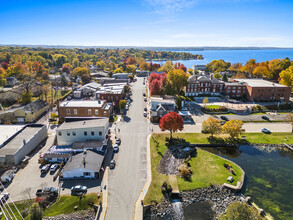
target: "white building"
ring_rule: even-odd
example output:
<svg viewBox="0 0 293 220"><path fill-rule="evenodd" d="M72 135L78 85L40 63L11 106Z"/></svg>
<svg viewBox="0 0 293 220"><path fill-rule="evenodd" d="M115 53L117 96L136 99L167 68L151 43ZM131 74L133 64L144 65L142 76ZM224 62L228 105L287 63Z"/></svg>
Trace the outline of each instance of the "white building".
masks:
<svg viewBox="0 0 293 220"><path fill-rule="evenodd" d="M96 153L90 150L87 150L83 152L72 156L66 164L63 169L62 173L61 178L66 179L92 179L97 178L99 177L99 173L104 159L104 155L102 154Z"/></svg>
<svg viewBox="0 0 293 220"><path fill-rule="evenodd" d="M112 77L112 78L119 79L127 79L128 77L129 76L133 74L131 73L115 73L117 74L113 74Z"/></svg>
<svg viewBox="0 0 293 220"><path fill-rule="evenodd" d="M58 145L69 145L74 143L75 142L83 142L91 140L97 140L104 141L106 137L108 131L109 125L109 119L107 118L103 118L99 119L96 119L80 121L66 122L63 123L57 130L57 141Z"/></svg>

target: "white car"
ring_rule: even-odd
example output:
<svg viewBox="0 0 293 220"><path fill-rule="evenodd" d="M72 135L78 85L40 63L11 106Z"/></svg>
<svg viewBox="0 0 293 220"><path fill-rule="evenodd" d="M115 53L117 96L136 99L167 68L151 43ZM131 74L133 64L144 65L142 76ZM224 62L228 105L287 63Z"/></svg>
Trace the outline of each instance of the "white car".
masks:
<svg viewBox="0 0 293 220"><path fill-rule="evenodd" d="M127 110L129 109L129 105L127 104L125 107L126 111Z"/></svg>
<svg viewBox="0 0 293 220"><path fill-rule="evenodd" d="M146 96L144 99L145 103L147 100Z"/></svg>
<svg viewBox="0 0 293 220"><path fill-rule="evenodd" d="M51 164L50 171L50 172L54 172L58 169L59 165L60 164L53 164L52 166Z"/></svg>
<svg viewBox="0 0 293 220"><path fill-rule="evenodd" d="M262 127L261 132L266 133L271 133L271 131L269 129L263 128Z"/></svg>
<svg viewBox="0 0 293 220"><path fill-rule="evenodd" d="M116 144L115 144L113 149L114 153L118 153L119 149L119 146Z"/></svg>
<svg viewBox="0 0 293 220"><path fill-rule="evenodd" d="M147 118L147 112L145 110L143 114L145 118L146 116Z"/></svg>

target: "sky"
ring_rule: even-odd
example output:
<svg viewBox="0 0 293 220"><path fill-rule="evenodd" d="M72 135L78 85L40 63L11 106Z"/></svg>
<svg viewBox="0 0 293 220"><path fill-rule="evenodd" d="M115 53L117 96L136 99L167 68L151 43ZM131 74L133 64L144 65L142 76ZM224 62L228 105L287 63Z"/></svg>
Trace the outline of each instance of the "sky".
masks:
<svg viewBox="0 0 293 220"><path fill-rule="evenodd" d="M230 46L293 47L293 17L291 13L293 8L293 0L62 0L45 0L41 1L31 0L11 0L9 1L1 1L0 16L1 23L0 44L41 45L64 45L87 46L162 46L166 47L185 46L197 47L202 46Z"/></svg>

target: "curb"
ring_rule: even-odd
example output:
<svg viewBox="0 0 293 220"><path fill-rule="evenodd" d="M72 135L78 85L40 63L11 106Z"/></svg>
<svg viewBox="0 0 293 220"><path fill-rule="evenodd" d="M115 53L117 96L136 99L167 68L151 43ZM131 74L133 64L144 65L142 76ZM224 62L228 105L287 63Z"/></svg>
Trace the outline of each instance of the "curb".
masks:
<svg viewBox="0 0 293 220"><path fill-rule="evenodd" d="M147 137L147 180L145 184L143 189L142 189L140 194L135 205L134 218L134 220L139 219L137 220L142 220L143 218L143 208L140 202L144 200L145 197L147 192L148 192L149 187L152 180L151 166L150 149L150 139L152 134L149 134Z"/></svg>

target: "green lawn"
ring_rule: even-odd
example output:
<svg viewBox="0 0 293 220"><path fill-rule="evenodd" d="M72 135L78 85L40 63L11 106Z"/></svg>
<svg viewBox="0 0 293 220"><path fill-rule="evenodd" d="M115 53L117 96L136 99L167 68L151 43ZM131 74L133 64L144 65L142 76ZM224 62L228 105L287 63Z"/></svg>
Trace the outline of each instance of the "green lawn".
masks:
<svg viewBox="0 0 293 220"><path fill-rule="evenodd" d="M47 209L45 209L44 214L45 217L54 216L62 214L66 214L71 213L77 211L85 210L89 208L90 208L90 203L99 204L100 200L101 202L101 196L99 200L96 193L90 193L92 194L88 194L80 201L79 202L79 198L75 196L69 196L71 195L65 196L61 196L59 201L53 204ZM20 212L22 211L24 207L28 207L29 200L25 200L23 201L17 202L15 203L17 207ZM18 213L12 204L9 205L12 209L17 218L17 219L21 219ZM79 206L77 210L73 210L75 206ZM30 219L29 216L24 217L26 220ZM5 220L4 214L1 219Z"/></svg>
<svg viewBox="0 0 293 220"><path fill-rule="evenodd" d="M237 181L241 181L242 173L241 169L235 164L221 158L204 150L198 149L196 157L191 158L190 163L193 174L190 181L185 181L182 177L177 177L178 186L180 191L187 190L192 190L197 188L201 188L208 187L212 184L218 184L229 183L225 180L230 176L234 176L233 177L235 181L231 185L237 185ZM236 175L232 175L224 166L224 162L230 164L234 170Z"/></svg>
<svg viewBox="0 0 293 220"><path fill-rule="evenodd" d="M177 179L179 190L188 190L205 187L209 187L210 183L215 184L221 184L225 183L228 176L231 175L224 167L225 160L215 155L200 149L198 149L197 157L191 158L190 162L193 173L191 180L191 182L186 181L179 177ZM150 145L152 177L152 181L148 191L144 200L144 204L149 204L153 201L160 203L163 198L160 188L164 181L168 182L168 176L158 173L157 166L162 156L167 149L165 142L165 138L171 135L167 133L162 134L152 134L155 139L151 138ZM243 135L249 143L262 144L280 144L284 142L284 137L288 138L287 139L286 143L293 144L293 133L274 133L270 134L256 133L245 133ZM214 139L210 139L208 134L188 133L178 133L173 135L174 138L182 138L191 143L223 143L228 140L231 141L226 134L216 135ZM230 163L232 166L236 174L234 184L234 186L241 177L241 172L238 166ZM244 143L245 141L238 139L233 142L236 143Z"/></svg>
<svg viewBox="0 0 293 220"><path fill-rule="evenodd" d="M224 106L219 105L206 105L205 107L209 109L217 109Z"/></svg>

